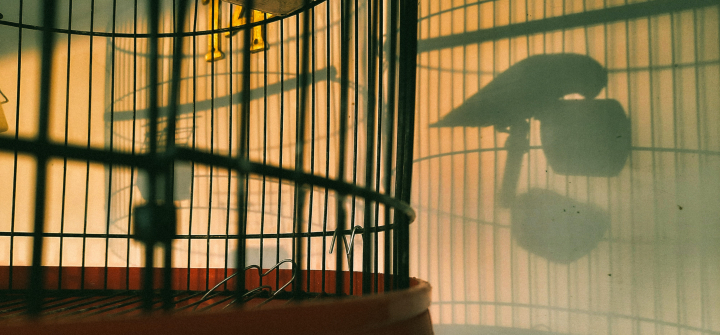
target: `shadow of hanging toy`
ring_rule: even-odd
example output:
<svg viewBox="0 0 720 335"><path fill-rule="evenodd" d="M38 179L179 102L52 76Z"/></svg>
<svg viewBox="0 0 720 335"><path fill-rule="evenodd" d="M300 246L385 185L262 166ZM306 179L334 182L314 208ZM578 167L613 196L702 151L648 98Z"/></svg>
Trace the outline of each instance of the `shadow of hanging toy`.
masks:
<svg viewBox="0 0 720 335"><path fill-rule="evenodd" d="M556 173L569 175L614 176L623 168L630 149L630 124L621 106L615 100L593 100L607 84L607 70L589 56L574 54L552 54L531 56L515 64L502 73L457 108L430 127L474 127L495 126L496 130L510 133L505 145L508 152L499 200L502 207L510 207L514 199L523 156L529 147L529 119L535 117L541 121L541 139L548 163ZM581 94L585 100L560 100L569 94Z"/></svg>
<svg viewBox="0 0 720 335"><path fill-rule="evenodd" d="M625 165L631 149L631 133L630 122L619 102L615 100L564 100L556 103L548 112L537 116L541 123L540 135L543 149L548 163L556 173L566 175L609 177L618 175Z"/></svg>
<svg viewBox="0 0 720 335"><path fill-rule="evenodd" d="M602 238L609 225L608 214L593 205L581 203L548 190L533 189L517 198L515 194L524 154L529 150L529 119L534 117L541 122L540 136L548 164L557 174L611 177L617 175L623 168L630 152L630 122L620 104L614 100L593 100L608 83L607 72L597 61L587 56L575 54L534 55L513 65L431 127L474 127L494 126L496 130L510 133L506 141L507 156L499 200L500 206L512 208L512 233L519 245L531 252L555 262L567 263L578 259L593 250ZM583 100L561 100L569 94L583 95Z"/></svg>
<svg viewBox="0 0 720 335"><path fill-rule="evenodd" d="M608 213L596 206L579 202L549 190L539 189L531 189L526 193L518 196L512 206L512 218L511 233L518 245L530 252L553 262L562 263L570 263L588 254L596 248L610 225Z"/></svg>

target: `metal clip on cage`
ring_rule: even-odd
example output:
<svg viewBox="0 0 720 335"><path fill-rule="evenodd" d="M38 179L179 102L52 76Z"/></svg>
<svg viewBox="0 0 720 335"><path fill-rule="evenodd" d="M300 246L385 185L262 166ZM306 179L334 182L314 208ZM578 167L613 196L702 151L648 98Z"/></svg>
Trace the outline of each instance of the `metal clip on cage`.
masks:
<svg viewBox="0 0 720 335"><path fill-rule="evenodd" d="M3 89L10 98L4 109L14 122L0 138L0 168L11 167L10 177L2 177L11 197L0 208L0 249L0 283L0 333L114 334L238 332L315 334L344 332L429 333L429 285L409 277L409 225L416 217L409 203L414 127L417 2L405 0L261 0L67 1L43 0L40 7L21 0L3 6L0 66L16 67L15 76L4 78ZM28 70L40 73L39 86L29 85ZM40 62L35 62L33 46L39 46ZM346 250L328 258L333 247Z"/></svg>

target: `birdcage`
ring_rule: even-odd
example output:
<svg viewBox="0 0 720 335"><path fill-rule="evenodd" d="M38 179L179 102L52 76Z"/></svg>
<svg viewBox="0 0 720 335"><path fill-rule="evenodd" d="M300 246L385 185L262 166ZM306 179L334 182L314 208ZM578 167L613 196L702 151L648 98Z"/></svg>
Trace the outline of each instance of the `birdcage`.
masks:
<svg viewBox="0 0 720 335"><path fill-rule="evenodd" d="M415 216L409 204L414 117L417 3L403 0L230 1L208 0L119 1L114 0L2 0L0 69L5 100L0 131L0 173L3 189L0 201L0 323L1 332L116 333L252 331L270 333L398 332L429 332L429 285L409 276L409 227Z"/></svg>

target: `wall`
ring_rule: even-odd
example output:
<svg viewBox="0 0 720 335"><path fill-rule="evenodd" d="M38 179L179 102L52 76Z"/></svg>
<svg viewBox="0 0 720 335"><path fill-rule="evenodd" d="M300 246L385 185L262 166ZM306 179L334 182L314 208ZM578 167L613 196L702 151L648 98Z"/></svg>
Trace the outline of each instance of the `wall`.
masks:
<svg viewBox="0 0 720 335"><path fill-rule="evenodd" d="M415 165L412 202L420 213L412 236L413 274L430 281L434 288L432 313L438 334L513 333L506 328L525 329L528 333L617 334L702 334L720 331L718 244L720 185L720 150L718 6L676 10L656 3L644 8L657 14L630 17L621 8L637 8L621 1L509 1L421 1ZM543 125L537 118L564 110L537 111L530 124L529 151L522 158L515 201L507 206L500 198L508 152L504 146L509 135L490 126L431 127L516 63L534 54L576 53L589 56L607 69L608 83L595 99L616 99L631 122L631 151L618 174L567 174L557 171L544 152L552 149L540 139L544 128L550 131L552 120ZM582 144L594 129L590 123L568 123L584 131L565 138L564 142L595 151L602 143ZM599 159L594 155L565 157L586 171L615 158ZM510 104L535 92L517 77L503 94L515 95ZM550 67L571 73L573 67L554 64ZM585 113L586 108L571 108L568 112ZM528 110L539 107L528 100ZM477 106L477 114L490 113ZM562 211L573 208L574 216ZM583 98L572 94L565 99Z"/></svg>

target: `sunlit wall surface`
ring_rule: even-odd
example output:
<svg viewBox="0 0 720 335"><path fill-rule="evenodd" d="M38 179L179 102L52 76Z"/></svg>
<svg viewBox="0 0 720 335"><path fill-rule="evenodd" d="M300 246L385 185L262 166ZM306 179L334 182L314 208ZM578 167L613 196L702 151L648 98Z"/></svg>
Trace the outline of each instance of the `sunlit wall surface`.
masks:
<svg viewBox="0 0 720 335"><path fill-rule="evenodd" d="M412 202L420 215L412 233L413 274L429 280L434 287L432 314L439 334L507 333L491 327L524 328L506 334L543 332L581 334L713 334L720 331L720 92L719 6L713 1L637 1L605 0L565 1L560 0L420 1L416 145ZM513 202L502 204L500 197L508 151L505 146L508 135L492 126L431 127L512 66L531 55L573 53L589 56L607 69L607 84L594 100L617 100L630 123L630 150L621 169L615 173L591 173L592 167L612 159L599 154L563 157L579 167L570 174L558 171L563 162L551 161L547 150L565 150L562 146L551 148L540 139L554 124L550 121L538 121L541 111L530 122L528 153L523 155ZM593 122L565 122L572 131L563 144L583 143L589 151L596 146L586 143L595 129L602 129L602 116ZM524 99L530 89L519 81L502 93ZM564 112L559 108L549 108L542 115ZM569 110L580 114L591 109L582 107ZM583 99L575 93L564 99ZM538 107L528 102L528 110Z"/></svg>

